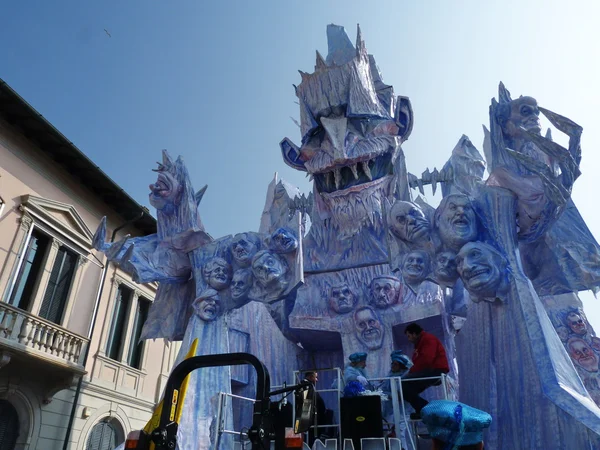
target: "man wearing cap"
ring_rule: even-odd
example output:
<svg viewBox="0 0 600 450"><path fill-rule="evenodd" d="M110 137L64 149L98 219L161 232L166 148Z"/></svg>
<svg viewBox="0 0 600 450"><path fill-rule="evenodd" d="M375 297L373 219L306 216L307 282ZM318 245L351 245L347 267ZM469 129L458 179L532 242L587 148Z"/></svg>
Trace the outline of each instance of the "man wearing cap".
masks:
<svg viewBox="0 0 600 450"><path fill-rule="evenodd" d="M421 378L438 377L449 372L449 366L445 350L440 340L433 335L423 330L421 326L416 323L412 323L406 327L405 334L410 342L414 344L415 347L412 358L413 365L410 369L408 374L403 378L402 389L404 400L408 402L415 409L415 413L411 413L411 419L419 419L421 410L429 402L419 395L419 394L431 386L439 383L439 379L409 381L410 379L417 378Z"/></svg>
<svg viewBox="0 0 600 450"><path fill-rule="evenodd" d="M362 352L358 352L350 355L349 357L350 363L345 367L344 372L344 380L346 385L353 381L357 381L362 384L365 389L369 389L371 388L370 384L367 379L366 366L367 353Z"/></svg>
<svg viewBox="0 0 600 450"><path fill-rule="evenodd" d="M491 416L487 413L459 402L444 400L434 400L422 409L422 421L426 425L433 442L433 450L444 450L449 448L459 450L483 450L483 430L489 427L492 420Z"/></svg>

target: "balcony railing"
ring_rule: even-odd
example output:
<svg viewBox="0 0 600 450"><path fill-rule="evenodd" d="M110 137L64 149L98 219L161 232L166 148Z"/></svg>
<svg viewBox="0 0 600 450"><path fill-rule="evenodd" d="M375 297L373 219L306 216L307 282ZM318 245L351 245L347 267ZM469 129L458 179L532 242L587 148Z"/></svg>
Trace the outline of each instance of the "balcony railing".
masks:
<svg viewBox="0 0 600 450"><path fill-rule="evenodd" d="M77 372L83 372L82 359L89 341L85 338L69 331L53 323L0 301L0 349L16 355L28 355L46 360L50 363L70 369Z"/></svg>

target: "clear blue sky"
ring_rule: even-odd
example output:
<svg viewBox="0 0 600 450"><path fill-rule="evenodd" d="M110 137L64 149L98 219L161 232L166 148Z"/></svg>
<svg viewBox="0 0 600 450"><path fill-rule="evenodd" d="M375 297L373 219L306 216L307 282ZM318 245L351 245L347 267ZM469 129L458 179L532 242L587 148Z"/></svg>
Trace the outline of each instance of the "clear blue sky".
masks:
<svg viewBox="0 0 600 450"><path fill-rule="evenodd" d="M300 133L289 117L299 117L292 84L301 81L297 69L312 72L316 48L326 55L325 27L329 23L343 24L354 41L356 23L360 23L369 53L374 54L386 82L394 85L396 94L410 96L415 114L415 128L404 148L411 172L419 175L426 167L441 166L462 134L467 134L481 150L481 124L488 123L488 105L501 79L514 95L524 94L536 97L541 105L569 117L584 126L582 176L576 184L574 198L593 233L600 239L600 214L597 209L600 134L597 106L600 102L600 66L598 60L600 1L523 0L519 1L384 0L376 2L344 0L164 1L144 0L108 1L29 0L2 4L0 76L142 204L147 205L148 184L154 179L151 170L163 147L185 157L196 187L209 185L200 210L209 232L215 236L257 229L268 183L275 172L307 193L310 186L304 177L283 164L277 143L286 136L298 142ZM600 332L600 308L588 302L585 309Z"/></svg>

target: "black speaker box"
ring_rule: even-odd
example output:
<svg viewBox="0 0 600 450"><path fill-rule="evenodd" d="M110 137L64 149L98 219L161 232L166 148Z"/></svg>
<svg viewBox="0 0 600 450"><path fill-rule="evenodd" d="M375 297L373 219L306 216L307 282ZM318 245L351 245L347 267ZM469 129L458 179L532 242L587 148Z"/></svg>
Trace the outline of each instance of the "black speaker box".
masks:
<svg viewBox="0 0 600 450"><path fill-rule="evenodd" d="M352 439L355 450L361 450L360 442L361 438L374 437L383 437L383 424L381 408L381 398L378 396L360 396L356 397L341 398L341 431L343 439Z"/></svg>

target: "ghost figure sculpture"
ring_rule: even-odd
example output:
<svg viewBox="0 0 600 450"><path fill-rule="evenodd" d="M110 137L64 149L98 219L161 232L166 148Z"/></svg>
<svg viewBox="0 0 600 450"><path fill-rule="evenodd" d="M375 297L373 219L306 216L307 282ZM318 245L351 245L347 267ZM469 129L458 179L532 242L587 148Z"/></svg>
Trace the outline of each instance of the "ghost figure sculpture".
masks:
<svg viewBox="0 0 600 450"><path fill-rule="evenodd" d="M386 309L400 302L400 298L402 290L401 287L402 284L400 279L390 275L391 276L380 276L373 279L370 286L370 304L379 309Z"/></svg>
<svg viewBox="0 0 600 450"><path fill-rule="evenodd" d="M588 372L598 372L598 358L593 350L585 340L576 337L572 337L567 342L568 351L573 360L583 369Z"/></svg>
<svg viewBox="0 0 600 450"><path fill-rule="evenodd" d="M247 298L249 291L252 286L252 282L253 278L251 269L247 268L236 270L233 275L230 288L231 292L231 296L234 301L236 305L241 303Z"/></svg>
<svg viewBox="0 0 600 450"><path fill-rule="evenodd" d="M358 298L352 290L347 284L340 285L331 287L329 291L329 300L328 302L330 310L338 314L345 314L352 311L356 305Z"/></svg>
<svg viewBox="0 0 600 450"><path fill-rule="evenodd" d="M288 265L284 259L277 254L264 250L260 250L254 257L252 261L252 272L254 276L254 284L250 292L251 298L261 298L266 302L279 298L286 288L288 284L288 278L289 270Z"/></svg>
<svg viewBox="0 0 600 450"><path fill-rule="evenodd" d="M430 258L427 252L417 250L409 253L405 256L402 264L402 268L401 272L404 283L410 287L416 294L419 290L419 287L426 278L430 271Z"/></svg>
<svg viewBox="0 0 600 450"><path fill-rule="evenodd" d="M241 268L249 267L254 256L260 248L260 237L255 233L246 232L237 234L234 237L231 246L231 252L235 263Z"/></svg>
<svg viewBox="0 0 600 450"><path fill-rule="evenodd" d="M205 321L214 321L221 312L221 302L218 291L212 289L207 289L194 301L193 306L194 309L200 318Z"/></svg>
<svg viewBox="0 0 600 450"><path fill-rule="evenodd" d="M507 273L507 263L505 258L500 252L490 245L483 242L470 242L463 246L456 257L457 270L463 282L473 301L477 302L481 300L494 301L497 299L504 299L508 288Z"/></svg>
<svg viewBox="0 0 600 450"><path fill-rule="evenodd" d="M354 320L357 339L369 350L377 350L382 346L384 334L384 327L375 310L368 306L364 306L356 310L354 314Z"/></svg>
<svg viewBox="0 0 600 450"><path fill-rule="evenodd" d="M433 271L435 280L441 285L450 287L453 286L456 281L459 277L457 270L456 259L456 253L449 251L441 251L435 255L433 265Z"/></svg>
<svg viewBox="0 0 600 450"><path fill-rule="evenodd" d="M430 228L430 224L422 210L417 204L406 201L396 201L389 212L388 219L388 225L392 234L406 244L417 244L429 241Z"/></svg>
<svg viewBox="0 0 600 450"><path fill-rule="evenodd" d="M434 225L444 248L457 252L465 243L476 240L478 231L476 215L471 205L471 200L465 195L452 194L443 198L435 212Z"/></svg>
<svg viewBox="0 0 600 450"><path fill-rule="evenodd" d="M215 257L208 260L203 267L202 272L203 277L207 284L214 289L219 291L228 287L231 280L231 265L224 259L220 257Z"/></svg>

